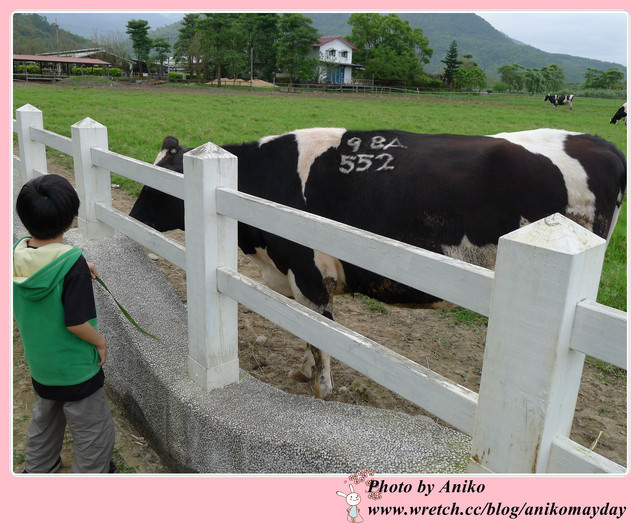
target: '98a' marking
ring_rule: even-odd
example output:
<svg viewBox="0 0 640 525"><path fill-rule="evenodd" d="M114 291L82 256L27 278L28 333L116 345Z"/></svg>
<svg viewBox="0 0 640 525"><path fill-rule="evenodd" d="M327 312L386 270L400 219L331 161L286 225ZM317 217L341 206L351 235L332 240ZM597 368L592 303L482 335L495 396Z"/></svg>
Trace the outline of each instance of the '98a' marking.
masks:
<svg viewBox="0 0 640 525"><path fill-rule="evenodd" d="M363 153L357 153L364 142L358 137L353 137L346 142L353 150L354 155L341 155L341 163L339 169L340 173L347 174L354 172L364 172L373 168L376 171L383 171L392 170L395 168L392 163L394 159L393 155L386 153L375 154ZM406 146L402 145L396 137L389 141L383 136L373 136L368 144L369 149L374 150L381 150L385 151L390 148L401 148L406 149Z"/></svg>

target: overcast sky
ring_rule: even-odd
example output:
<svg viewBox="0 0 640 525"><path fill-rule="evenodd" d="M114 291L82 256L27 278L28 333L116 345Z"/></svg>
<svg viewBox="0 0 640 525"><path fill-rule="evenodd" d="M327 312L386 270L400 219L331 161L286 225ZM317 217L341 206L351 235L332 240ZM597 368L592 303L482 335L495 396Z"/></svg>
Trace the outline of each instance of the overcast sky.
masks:
<svg viewBox="0 0 640 525"><path fill-rule="evenodd" d="M561 53L619 63L627 66L627 14L622 11L606 11L578 12L574 11L534 12L496 12L482 11L477 13L497 29L512 38L548 52Z"/></svg>

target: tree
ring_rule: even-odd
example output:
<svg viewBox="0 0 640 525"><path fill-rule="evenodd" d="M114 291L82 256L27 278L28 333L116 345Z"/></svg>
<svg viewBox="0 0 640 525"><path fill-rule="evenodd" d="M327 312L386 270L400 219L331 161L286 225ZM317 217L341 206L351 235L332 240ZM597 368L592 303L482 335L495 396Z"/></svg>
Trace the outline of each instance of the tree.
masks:
<svg viewBox="0 0 640 525"><path fill-rule="evenodd" d="M562 69L558 66L554 64L542 67L540 71L544 79L544 83L545 91L550 92L561 91L565 86L565 75Z"/></svg>
<svg viewBox="0 0 640 525"><path fill-rule="evenodd" d="M199 39L200 59L202 63L205 77L213 70L215 70L214 78L221 79L221 68L223 61L223 50L226 39L225 35L226 27L226 14L207 13L197 21L196 27Z"/></svg>
<svg viewBox="0 0 640 525"><path fill-rule="evenodd" d="M612 89L622 87L624 87L624 73L616 68L611 68L605 72L594 68L587 68L585 75L585 81L583 85L585 88L606 89Z"/></svg>
<svg viewBox="0 0 640 525"><path fill-rule="evenodd" d="M444 72L442 77L443 81L450 87L452 88L455 76L462 63L458 58L457 41L453 40L449 47L445 58L441 61L445 66Z"/></svg>
<svg viewBox="0 0 640 525"><path fill-rule="evenodd" d="M164 72L164 62L169 58L169 54L171 49L171 44L164 39L155 39L152 43L153 48L156 52L156 57L160 64L160 78L163 78Z"/></svg>
<svg viewBox="0 0 640 525"><path fill-rule="evenodd" d="M185 15L181 22L181 26L178 30L178 38L174 46L174 52L176 56L179 56L186 60L189 77L193 77L195 72L194 67L198 62L197 57L199 54L199 39L197 36L197 22L200 17L199 14L191 13Z"/></svg>
<svg viewBox="0 0 640 525"><path fill-rule="evenodd" d="M501 76L501 80L507 87L510 91L520 91L525 89L531 93L556 92L564 89L566 84L564 72L560 67L554 64L548 65L541 68L527 69L518 64L502 65L498 68L498 72Z"/></svg>
<svg viewBox="0 0 640 525"><path fill-rule="evenodd" d="M138 61L145 63L148 61L149 55L152 45L152 41L148 35L150 27L147 21L139 19L141 20L130 20L127 25L126 33L130 36L135 54Z"/></svg>
<svg viewBox="0 0 640 525"><path fill-rule="evenodd" d="M227 38L226 52L224 57L225 61L224 65L227 72L234 80L238 78L243 71L246 71L249 64L249 57L248 34L246 30L245 17L251 15L241 14L237 14L232 16Z"/></svg>
<svg viewBox="0 0 640 525"><path fill-rule="evenodd" d="M200 61L203 63L205 74L213 72L213 77L218 80L218 86L221 86L221 79L224 72L236 77L247 66L247 35L242 22L243 14L229 13L208 13L196 21L196 38L199 42Z"/></svg>
<svg viewBox="0 0 640 525"><path fill-rule="evenodd" d="M277 68L276 51L275 44L278 38L279 32L278 26L279 22L279 15L274 13L258 13L254 14L245 14L243 18L243 23L247 36L248 53L250 58L250 65L251 71L255 73L252 77L257 76L265 80L271 80L274 76Z"/></svg>
<svg viewBox="0 0 640 525"><path fill-rule="evenodd" d="M524 74L525 84L526 89L530 93L541 93L545 91L544 86L544 77L542 73L539 69L527 69Z"/></svg>
<svg viewBox="0 0 640 525"><path fill-rule="evenodd" d="M501 81L506 85L508 90L513 91L521 91L524 86L524 72L525 68L519 64L512 64L500 66L497 70L500 75Z"/></svg>
<svg viewBox="0 0 640 525"><path fill-rule="evenodd" d="M406 21L394 14L384 16L376 13L355 13L349 19L349 23L352 27L352 33L349 37L349 41L360 50L354 53L354 61L363 65L367 76L390 82L399 82L415 84L424 82L427 78L423 66L428 63L433 51L429 46L429 40L423 34L420 28L415 29Z"/></svg>
<svg viewBox="0 0 640 525"><path fill-rule="evenodd" d="M456 88L465 89L484 89L487 85L487 81L485 73L480 68L475 61L472 60L472 55L468 54L463 57L464 61L460 62L460 66L454 75L453 82Z"/></svg>
<svg viewBox="0 0 640 525"><path fill-rule="evenodd" d="M312 46L318 41L319 36L316 29L311 25L313 21L309 18L297 13L286 13L281 16L279 23L279 35L275 45L277 55L277 64L281 67L288 78L289 87L291 87L295 79L308 80L312 79L316 72L318 61L311 57Z"/></svg>
<svg viewBox="0 0 640 525"><path fill-rule="evenodd" d="M610 89L625 87L624 77L624 73L617 68L614 67L607 70L605 74L606 78L607 88Z"/></svg>

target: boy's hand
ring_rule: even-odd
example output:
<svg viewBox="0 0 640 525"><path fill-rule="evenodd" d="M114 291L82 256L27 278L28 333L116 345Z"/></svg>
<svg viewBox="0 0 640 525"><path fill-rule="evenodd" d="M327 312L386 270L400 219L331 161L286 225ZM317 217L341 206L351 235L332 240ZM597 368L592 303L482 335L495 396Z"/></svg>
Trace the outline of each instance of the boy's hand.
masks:
<svg viewBox="0 0 640 525"><path fill-rule="evenodd" d="M97 364L102 367L105 363L107 359L107 349L106 338L105 340L103 336L104 344L96 345L96 348L98 352L100 359L99 363Z"/></svg>
<svg viewBox="0 0 640 525"><path fill-rule="evenodd" d="M91 275L92 279L95 279L98 275L97 269L94 263L88 262L87 262Z"/></svg>
<svg viewBox="0 0 640 525"><path fill-rule="evenodd" d="M70 326L66 328L71 332L85 341L95 346L100 358L98 365L101 366L106 362L107 356L107 343L105 337L92 326L88 321L80 325Z"/></svg>

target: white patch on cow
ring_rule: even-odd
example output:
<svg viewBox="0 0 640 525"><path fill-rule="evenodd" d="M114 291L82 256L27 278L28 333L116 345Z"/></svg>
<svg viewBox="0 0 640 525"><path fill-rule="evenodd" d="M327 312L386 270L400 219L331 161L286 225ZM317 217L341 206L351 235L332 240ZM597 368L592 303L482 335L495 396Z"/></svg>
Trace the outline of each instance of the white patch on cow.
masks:
<svg viewBox="0 0 640 525"><path fill-rule="evenodd" d="M256 253L249 256L257 265L259 268L266 285L277 292L288 297L294 297L294 294L290 286L288 277L280 272L273 261L268 255L266 250L262 248L257 248Z"/></svg>
<svg viewBox="0 0 640 525"><path fill-rule="evenodd" d="M314 262L324 279L331 279L337 284L334 293L339 294L345 293L346 281L343 265L341 261L333 257L318 251L314 251Z"/></svg>
<svg viewBox="0 0 640 525"><path fill-rule="evenodd" d="M301 182L303 199L305 196L305 188L310 172L311 167L316 158L324 153L331 148L339 146L346 129L342 128L313 128L309 129L297 130L292 133L295 135L298 146L298 173Z"/></svg>
<svg viewBox="0 0 640 525"><path fill-rule="evenodd" d="M566 153L564 149L564 143L567 136L582 134L563 130L547 129L539 129L528 131L495 134L490 136L500 138L521 146L533 153L543 155L550 159L559 169L563 176L568 195L568 203L566 214L589 229L592 227L595 216L595 196L589 188L587 174L580 162Z"/></svg>
<svg viewBox="0 0 640 525"><path fill-rule="evenodd" d="M156 165L166 156L168 151L167 149L162 149L158 154L153 164Z"/></svg>
<svg viewBox="0 0 640 525"><path fill-rule="evenodd" d="M302 189L302 197L306 199L304 195L306 183L309 175L311 166L317 157L332 147L338 147L346 130L345 128L310 128L308 129L302 129L291 132L295 137L298 147L298 162L297 167ZM277 139L286 135L274 135L262 137L258 142L260 147L267 143Z"/></svg>
<svg viewBox="0 0 640 525"><path fill-rule="evenodd" d="M284 135L273 135L269 136L265 136L259 139L258 142L259 147L260 147L266 143L279 138L283 136Z"/></svg>
<svg viewBox="0 0 640 525"><path fill-rule="evenodd" d="M494 269L497 253L497 245L489 244L482 246L478 246L472 243L465 234L459 245L440 245L444 254L450 257L490 269Z"/></svg>

